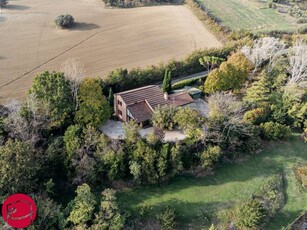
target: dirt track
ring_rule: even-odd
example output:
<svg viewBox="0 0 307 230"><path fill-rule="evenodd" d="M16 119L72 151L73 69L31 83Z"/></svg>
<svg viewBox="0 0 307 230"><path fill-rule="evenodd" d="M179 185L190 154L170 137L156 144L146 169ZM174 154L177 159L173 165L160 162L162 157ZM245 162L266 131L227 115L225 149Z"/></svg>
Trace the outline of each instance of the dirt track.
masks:
<svg viewBox="0 0 307 230"><path fill-rule="evenodd" d="M178 59L183 57L195 49L220 46L220 43L185 6L164 6L127 9L106 9L99 0L20 0L16 1L11 0L7 9L3 9L0 18L0 101L5 101L9 98L17 98L22 97L30 86L33 78L37 73L46 70L59 70L65 60L72 57L78 58L85 66L86 75L102 77L110 71L118 67L142 67L168 60L173 58ZM69 30L62 30L56 29L53 22L57 15L71 13L75 18L77 25Z"/></svg>

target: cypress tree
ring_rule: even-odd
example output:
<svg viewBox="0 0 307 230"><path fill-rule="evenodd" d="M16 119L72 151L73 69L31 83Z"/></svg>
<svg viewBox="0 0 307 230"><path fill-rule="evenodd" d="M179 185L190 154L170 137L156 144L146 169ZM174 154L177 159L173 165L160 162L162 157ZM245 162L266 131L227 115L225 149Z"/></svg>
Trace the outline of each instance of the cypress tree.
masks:
<svg viewBox="0 0 307 230"><path fill-rule="evenodd" d="M113 107L114 103L114 96L112 88L110 87L109 91L108 100L111 107Z"/></svg>
<svg viewBox="0 0 307 230"><path fill-rule="evenodd" d="M163 93L169 92L168 91L168 71L166 68L164 75L164 77L162 85L162 89Z"/></svg>
<svg viewBox="0 0 307 230"><path fill-rule="evenodd" d="M171 75L171 71L168 71L168 75L167 82L168 80L167 85L168 83L167 87L167 91L169 94L172 90L172 86L171 81L172 81L171 77L172 79Z"/></svg>
<svg viewBox="0 0 307 230"><path fill-rule="evenodd" d="M171 92L171 72L170 70L166 70L164 76L164 78L162 86L162 90L165 94L166 92L169 93Z"/></svg>

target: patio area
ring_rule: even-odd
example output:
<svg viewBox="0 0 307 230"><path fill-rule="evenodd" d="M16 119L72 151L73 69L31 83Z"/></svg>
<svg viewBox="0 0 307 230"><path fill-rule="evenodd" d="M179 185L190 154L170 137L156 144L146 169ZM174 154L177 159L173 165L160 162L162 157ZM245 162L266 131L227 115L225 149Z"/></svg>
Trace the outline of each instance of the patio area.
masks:
<svg viewBox="0 0 307 230"><path fill-rule="evenodd" d="M119 121L109 120L100 130L107 136L110 138L115 139L125 139L125 135L123 125L123 123ZM164 143L165 142L174 142L182 140L186 138L186 136L183 132L182 130L175 130L171 131L165 131ZM149 127L147 128L141 129L140 132L141 136L144 137L148 134L152 132L153 132L153 127Z"/></svg>

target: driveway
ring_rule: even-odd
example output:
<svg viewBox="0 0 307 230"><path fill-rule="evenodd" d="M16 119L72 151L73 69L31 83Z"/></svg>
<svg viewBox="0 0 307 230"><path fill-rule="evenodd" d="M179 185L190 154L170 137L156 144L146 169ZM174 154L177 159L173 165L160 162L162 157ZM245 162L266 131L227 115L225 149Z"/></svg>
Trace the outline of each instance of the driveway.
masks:
<svg viewBox="0 0 307 230"><path fill-rule="evenodd" d="M125 137L123 125L123 123L119 121L109 120L100 130L106 135L110 138L115 139L124 139ZM185 139L186 135L181 131L183 130L174 130L172 131L165 131L164 143L165 142L174 142ZM152 132L153 132L153 127L148 127L150 128L141 129L140 132L141 136L144 137L148 134Z"/></svg>

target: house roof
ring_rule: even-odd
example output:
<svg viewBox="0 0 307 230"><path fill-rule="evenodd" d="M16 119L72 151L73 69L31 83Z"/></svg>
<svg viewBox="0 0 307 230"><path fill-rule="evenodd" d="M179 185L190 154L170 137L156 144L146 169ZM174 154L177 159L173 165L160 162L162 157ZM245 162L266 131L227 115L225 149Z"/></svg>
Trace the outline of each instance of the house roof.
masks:
<svg viewBox="0 0 307 230"><path fill-rule="evenodd" d="M153 109L159 105L164 105L168 104L168 101L164 99L164 96L159 86L155 85L149 85L151 86L147 86L131 90L118 93L115 95L120 95L126 104L127 106L133 104L140 102L142 102L146 100L149 106Z"/></svg>
<svg viewBox="0 0 307 230"><path fill-rule="evenodd" d="M127 109L131 114L136 121L137 122L143 122L149 120L151 117L153 112L146 102L147 101L142 101L128 106Z"/></svg>
<svg viewBox="0 0 307 230"><path fill-rule="evenodd" d="M147 86L115 94L115 96L120 96L125 103L127 107L127 109L135 120L138 122L142 122L146 121L150 119L156 107L159 106L167 105L180 106L188 104L194 101L190 95L186 92L173 93L168 95L168 100L165 100L164 95L162 91L159 86L155 85Z"/></svg>
<svg viewBox="0 0 307 230"><path fill-rule="evenodd" d="M169 96L169 103L170 105L179 106L185 105L190 103L194 102L193 98L186 92L177 92L179 93L174 93L169 95L168 98Z"/></svg>

